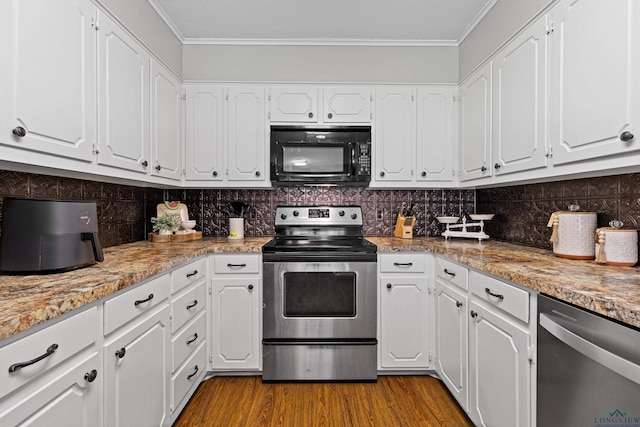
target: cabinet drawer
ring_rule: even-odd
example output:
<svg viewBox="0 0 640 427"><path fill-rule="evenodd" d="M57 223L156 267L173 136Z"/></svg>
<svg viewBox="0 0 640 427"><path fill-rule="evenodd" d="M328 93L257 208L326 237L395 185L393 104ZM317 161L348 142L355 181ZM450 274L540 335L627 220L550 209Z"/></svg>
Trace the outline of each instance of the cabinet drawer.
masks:
<svg viewBox="0 0 640 427"><path fill-rule="evenodd" d="M261 255L252 255L242 254L240 255L214 255L214 272L217 274L225 273L236 274L253 273L251 274L260 273L261 261Z"/></svg>
<svg viewBox="0 0 640 427"><path fill-rule="evenodd" d="M469 290L468 279L468 269L463 266L439 257L436 260L436 275L456 285L465 290Z"/></svg>
<svg viewBox="0 0 640 427"><path fill-rule="evenodd" d="M172 334L179 330L182 326L204 308L206 303L206 282L202 281L199 285L197 285L183 294L173 299L171 303L172 320L171 325L171 330Z"/></svg>
<svg viewBox="0 0 640 427"><path fill-rule="evenodd" d="M0 349L0 398L30 381L43 375L56 366L94 343L99 330L97 307L93 307L87 310L23 338L7 346ZM48 353L49 355L34 363L20 368L14 365L34 360ZM13 366L15 370L10 373L9 369Z"/></svg>
<svg viewBox="0 0 640 427"><path fill-rule="evenodd" d="M199 346L205 339L206 335L206 316L204 312L202 312L177 335L172 338L172 367L171 372L175 372L178 367L180 366L193 350Z"/></svg>
<svg viewBox="0 0 640 427"><path fill-rule="evenodd" d="M527 323L529 322L529 293L526 291L501 281L475 271L471 271L469 279L470 284L470 288L473 294L521 320Z"/></svg>
<svg viewBox="0 0 640 427"><path fill-rule="evenodd" d="M171 294L175 293L191 284L195 283L206 277L206 261L204 257L195 261L178 268L171 273L171 278L172 282L171 289Z"/></svg>
<svg viewBox="0 0 640 427"><path fill-rule="evenodd" d="M400 272L411 273L425 272L425 258L424 254L418 254L413 253L409 254L384 254L380 255L380 272L391 272L396 273Z"/></svg>
<svg viewBox="0 0 640 427"><path fill-rule="evenodd" d="M169 288L170 276L167 274L126 292L112 299L105 302L104 311L104 333L105 335L110 333L139 315L148 311L153 307L168 298L169 292Z"/></svg>
<svg viewBox="0 0 640 427"><path fill-rule="evenodd" d="M174 376L172 379L172 407L176 408L189 392L189 390L194 390L206 371L206 345L202 344L197 350Z"/></svg>

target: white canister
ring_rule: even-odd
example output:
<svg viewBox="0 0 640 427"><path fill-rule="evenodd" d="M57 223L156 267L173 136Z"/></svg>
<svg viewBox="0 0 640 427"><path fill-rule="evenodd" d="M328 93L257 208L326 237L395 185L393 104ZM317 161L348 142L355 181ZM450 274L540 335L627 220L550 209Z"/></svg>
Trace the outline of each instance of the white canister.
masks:
<svg viewBox="0 0 640 427"><path fill-rule="evenodd" d="M634 266L638 261L638 232L634 229L621 229L622 222L618 221L612 221L609 227L599 228L596 232L596 239L595 250L597 254L596 262L604 263L614 266Z"/></svg>
<svg viewBox="0 0 640 427"><path fill-rule="evenodd" d="M229 218L229 234L228 239L244 239L244 218Z"/></svg>
<svg viewBox="0 0 640 427"><path fill-rule="evenodd" d="M595 212L578 212L579 207L575 206L570 206L571 211L559 211L552 214L548 225L553 227L553 233L551 239L553 243L553 251L556 256L570 259L589 260L595 258L595 247L593 243L593 238L597 225L597 216Z"/></svg>

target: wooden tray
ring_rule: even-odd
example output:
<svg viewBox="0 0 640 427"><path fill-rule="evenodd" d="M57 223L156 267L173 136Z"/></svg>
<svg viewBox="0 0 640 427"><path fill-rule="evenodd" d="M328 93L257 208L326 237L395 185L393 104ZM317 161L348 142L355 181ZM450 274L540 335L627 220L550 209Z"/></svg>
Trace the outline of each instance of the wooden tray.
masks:
<svg viewBox="0 0 640 427"><path fill-rule="evenodd" d="M193 233L177 234L160 235L156 233L148 233L148 240L152 242L178 242L196 240L202 239L202 231L197 231Z"/></svg>

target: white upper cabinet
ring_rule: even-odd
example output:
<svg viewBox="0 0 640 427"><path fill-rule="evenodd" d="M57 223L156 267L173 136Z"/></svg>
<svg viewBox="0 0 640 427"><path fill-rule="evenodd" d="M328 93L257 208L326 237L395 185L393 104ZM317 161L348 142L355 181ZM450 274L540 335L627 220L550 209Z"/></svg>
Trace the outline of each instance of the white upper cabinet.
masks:
<svg viewBox="0 0 640 427"><path fill-rule="evenodd" d="M185 162L186 180L199 180L220 181L224 179L223 134L223 116L224 103L223 88L209 85L186 86L186 145L185 149L186 157Z"/></svg>
<svg viewBox="0 0 640 427"><path fill-rule="evenodd" d="M0 30L0 113L0 143L7 145L90 162L94 157L92 152L96 137L96 52L95 31L96 7L88 0L64 0L53 2L45 0L13 0L4 2L2 8L3 18Z"/></svg>
<svg viewBox="0 0 640 427"><path fill-rule="evenodd" d="M150 72L150 57L143 47L105 15L101 13L98 45L99 57L98 63L99 75L99 137L100 141L98 163L144 173L152 166L149 154L149 136L150 124L149 117L150 105L149 90Z"/></svg>
<svg viewBox="0 0 640 427"><path fill-rule="evenodd" d="M453 150L455 142L453 138L454 130L453 100L454 94L454 88L443 87L445 88L419 88L417 92L417 150L416 181L453 181Z"/></svg>
<svg viewBox="0 0 640 427"><path fill-rule="evenodd" d="M153 161L152 175L160 176L177 180L182 179L183 126L182 87L181 82L166 69L154 60L151 65L151 154Z"/></svg>
<svg viewBox="0 0 640 427"><path fill-rule="evenodd" d="M545 19L540 19L501 50L493 60L493 125L492 129L493 151L493 167L495 175L547 167L546 146L547 135L546 124L547 102L546 98L547 80L547 28Z"/></svg>
<svg viewBox="0 0 640 427"><path fill-rule="evenodd" d="M271 88L270 101L271 110L269 119L273 122L293 122L318 123L318 88L314 87L278 86Z"/></svg>
<svg viewBox="0 0 640 427"><path fill-rule="evenodd" d="M326 87L288 86L275 86L270 89L270 111L269 115L271 123L278 122L327 124L338 123L371 123L371 110L372 96L370 88L352 87Z"/></svg>
<svg viewBox="0 0 640 427"><path fill-rule="evenodd" d="M228 137L228 174L227 178L231 181L245 181L266 182L266 151L267 137L265 107L265 89L260 87L229 87L227 91L228 115L227 133Z"/></svg>
<svg viewBox="0 0 640 427"><path fill-rule="evenodd" d="M372 113L371 109L372 99L371 88L347 87L323 88L323 119L325 124L336 123L369 123L372 119Z"/></svg>
<svg viewBox="0 0 640 427"><path fill-rule="evenodd" d="M553 164L560 164L640 150L640 137L635 136L640 118L640 38L636 35L640 17L640 9L634 0L601 1L597 0L562 0L550 12L550 97L550 141L553 148Z"/></svg>
<svg viewBox="0 0 640 427"><path fill-rule="evenodd" d="M491 176L493 168L490 167L491 157L491 94L492 72L491 63L488 63L463 82L460 88L459 136L460 148L460 180L462 181Z"/></svg>
<svg viewBox="0 0 640 427"><path fill-rule="evenodd" d="M415 115L415 97L413 89L401 87L389 87L376 89L376 113L374 145L375 158L372 173L372 179L380 182L393 181L411 181L413 173L414 132L413 119Z"/></svg>

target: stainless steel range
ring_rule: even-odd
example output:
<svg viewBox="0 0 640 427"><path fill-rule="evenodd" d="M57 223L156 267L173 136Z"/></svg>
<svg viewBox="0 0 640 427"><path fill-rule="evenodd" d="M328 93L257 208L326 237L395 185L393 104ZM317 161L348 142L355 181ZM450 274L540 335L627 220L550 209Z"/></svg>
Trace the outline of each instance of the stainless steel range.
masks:
<svg viewBox="0 0 640 427"><path fill-rule="evenodd" d="M362 231L362 212L359 206L322 207L312 206L279 206L276 211L276 237L263 247L264 274L263 295L263 381L375 381L377 377L376 324L377 315L376 272L376 246L365 240Z"/></svg>

